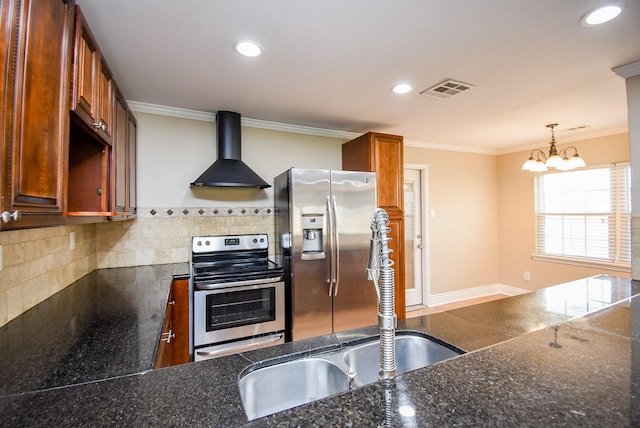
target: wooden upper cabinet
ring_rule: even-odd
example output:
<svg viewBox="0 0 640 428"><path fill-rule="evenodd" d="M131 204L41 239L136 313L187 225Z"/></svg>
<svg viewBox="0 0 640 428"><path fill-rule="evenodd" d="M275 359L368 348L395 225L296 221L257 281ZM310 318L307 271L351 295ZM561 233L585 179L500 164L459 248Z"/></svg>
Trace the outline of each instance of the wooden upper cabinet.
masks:
<svg viewBox="0 0 640 428"><path fill-rule="evenodd" d="M129 110L128 119L129 123L128 128L128 167L127 171L128 195L127 201L128 205L127 211L133 215L137 214L137 167L136 169L137 161L137 121L132 113Z"/></svg>
<svg viewBox="0 0 640 428"><path fill-rule="evenodd" d="M112 220L117 220L130 218L136 214L135 193L135 181L136 175L135 166L136 144L136 123L121 93L116 90L115 103L115 118L112 151L111 178L112 176L111 191L112 209L113 213Z"/></svg>
<svg viewBox="0 0 640 428"><path fill-rule="evenodd" d="M64 207L66 146L68 140L69 82L70 57L69 52L74 7L73 0L24 0L20 1L2 1L1 11L2 23L1 48L5 57L3 75L5 83L2 94L3 116L2 133L2 183L0 203L3 216L0 225L2 229L62 224ZM15 212L22 212L22 218L17 222Z"/></svg>
<svg viewBox="0 0 640 428"><path fill-rule="evenodd" d="M115 90L112 74L102 56L97 43L79 7L76 7L74 46L73 77L71 97L71 110L106 143L111 144L114 112L114 96Z"/></svg>
<svg viewBox="0 0 640 428"><path fill-rule="evenodd" d="M127 151L128 127L127 106L121 95L118 93L115 100L115 127L113 139L112 174L112 192L113 210L116 212L125 212L126 208L126 185Z"/></svg>
<svg viewBox="0 0 640 428"><path fill-rule="evenodd" d="M403 136L374 133L370 132L344 144L342 148L342 167L346 170L372 171L377 173L377 187L378 205L386 210L390 216L402 216L404 209L404 173Z"/></svg>

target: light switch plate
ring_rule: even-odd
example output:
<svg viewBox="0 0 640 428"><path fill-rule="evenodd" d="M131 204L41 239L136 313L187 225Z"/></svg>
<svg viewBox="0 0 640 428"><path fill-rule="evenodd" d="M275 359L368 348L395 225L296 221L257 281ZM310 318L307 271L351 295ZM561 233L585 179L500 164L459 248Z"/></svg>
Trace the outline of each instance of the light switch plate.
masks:
<svg viewBox="0 0 640 428"><path fill-rule="evenodd" d="M0 271L2 271L3 267L3 248L1 244L0 246Z"/></svg>
<svg viewBox="0 0 640 428"><path fill-rule="evenodd" d="M69 248L70 250L74 250L75 248L75 232L70 232L69 235Z"/></svg>

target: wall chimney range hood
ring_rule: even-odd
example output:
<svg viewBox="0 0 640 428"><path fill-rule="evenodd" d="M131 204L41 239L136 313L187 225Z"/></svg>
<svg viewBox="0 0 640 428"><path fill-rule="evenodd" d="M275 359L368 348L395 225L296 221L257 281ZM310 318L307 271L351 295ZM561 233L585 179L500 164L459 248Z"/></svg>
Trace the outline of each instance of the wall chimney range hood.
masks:
<svg viewBox="0 0 640 428"><path fill-rule="evenodd" d="M217 137L218 159L190 185L192 186L257 188L265 189L270 186L241 160L241 117L239 113L227 111L218 111L216 115Z"/></svg>

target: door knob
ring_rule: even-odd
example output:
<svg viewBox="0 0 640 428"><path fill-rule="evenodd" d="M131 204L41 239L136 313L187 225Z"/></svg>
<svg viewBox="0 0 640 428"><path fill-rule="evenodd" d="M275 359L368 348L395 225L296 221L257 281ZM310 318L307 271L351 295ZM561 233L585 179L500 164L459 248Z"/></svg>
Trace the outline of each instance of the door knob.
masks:
<svg viewBox="0 0 640 428"><path fill-rule="evenodd" d="M2 212L1 216L3 224L4 223L8 223L13 220L14 221L19 221L21 217L21 212L18 210L12 211L14 212L6 211Z"/></svg>

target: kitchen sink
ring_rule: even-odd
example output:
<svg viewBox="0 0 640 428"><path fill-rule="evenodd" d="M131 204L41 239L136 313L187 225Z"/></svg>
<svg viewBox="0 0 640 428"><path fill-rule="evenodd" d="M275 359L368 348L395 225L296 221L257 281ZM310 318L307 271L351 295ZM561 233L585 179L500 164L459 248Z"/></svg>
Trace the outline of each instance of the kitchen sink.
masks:
<svg viewBox="0 0 640 428"><path fill-rule="evenodd" d="M240 377L239 386L243 405L250 420L291 408L378 381L379 363L379 338L375 336L356 344L343 346L340 350L314 354L260 368L255 365L248 367ZM421 333L400 331L396 335L396 352L397 374L401 374L461 355L464 351ZM261 366L269 362L261 362Z"/></svg>
<svg viewBox="0 0 640 428"><path fill-rule="evenodd" d="M460 351L451 349L428 338L416 335L398 335L395 339L397 375L414 370L460 355ZM355 384L364 385L378 381L380 361L380 340L374 340L367 343L352 347L342 352L343 360L347 367L355 372Z"/></svg>
<svg viewBox="0 0 640 428"><path fill-rule="evenodd" d="M293 360L249 372L240 379L239 384L242 401L247 415L250 420L343 392L349 390L349 378L336 364L326 359L312 358Z"/></svg>

